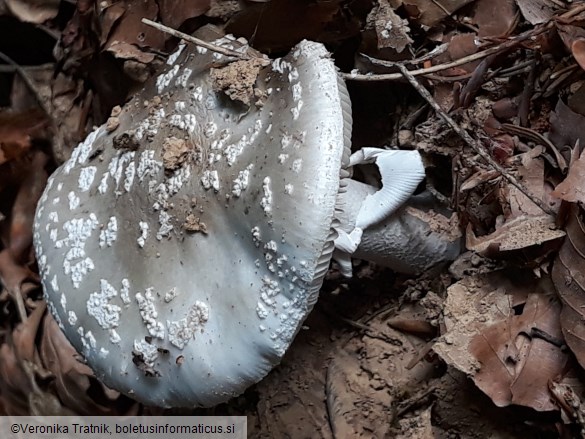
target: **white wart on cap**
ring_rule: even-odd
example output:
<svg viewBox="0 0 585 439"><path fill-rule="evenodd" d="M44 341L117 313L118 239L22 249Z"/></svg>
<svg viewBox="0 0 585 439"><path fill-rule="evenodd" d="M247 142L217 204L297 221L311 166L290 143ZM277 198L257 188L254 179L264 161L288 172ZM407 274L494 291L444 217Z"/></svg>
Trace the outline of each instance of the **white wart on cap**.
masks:
<svg viewBox="0 0 585 439"><path fill-rule="evenodd" d="M214 88L209 68L228 59L201 49L179 48L183 52L171 58L169 68L118 114L119 127L110 133L105 125L91 133L50 180L36 213L35 244L48 306L71 342L105 383L145 403L160 406L212 406L238 394L263 377L279 361L315 302L333 251L335 200L346 175L342 165L349 162L351 111L348 95L324 46L304 40L285 57L260 70L255 86L263 102L246 106ZM214 42L237 50L243 46L227 37Z"/></svg>

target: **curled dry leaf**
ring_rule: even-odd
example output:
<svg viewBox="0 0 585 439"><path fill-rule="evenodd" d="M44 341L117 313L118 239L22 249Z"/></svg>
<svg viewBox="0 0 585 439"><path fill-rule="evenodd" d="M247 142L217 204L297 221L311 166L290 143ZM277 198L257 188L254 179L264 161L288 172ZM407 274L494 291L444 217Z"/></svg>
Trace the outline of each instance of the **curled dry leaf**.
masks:
<svg viewBox="0 0 585 439"><path fill-rule="evenodd" d="M352 36L359 34L361 25L359 18L359 10L365 2L361 0L350 2L339 0L320 1L298 0L274 0L264 3L251 3L240 12L233 16L227 25L226 32L241 36L254 41L254 48L263 52L286 50L303 39L308 39L325 43L337 42Z"/></svg>
<svg viewBox="0 0 585 439"><path fill-rule="evenodd" d="M118 24L114 29L106 45L107 50L115 41L125 42L129 44L134 44L140 47L148 47L160 50L164 50L164 45L165 35L159 31L142 23L142 18L147 18L151 20L156 20L159 10L157 3L153 0L136 2L125 0L123 3L125 10L124 14L119 20Z"/></svg>
<svg viewBox="0 0 585 439"><path fill-rule="evenodd" d="M464 372L474 380L475 384L499 406L514 404L530 407L539 411L548 411L558 409L551 401L548 383L562 373L569 358L568 354L562 349L563 341L560 323L560 305L551 293L552 287L542 282L538 282L527 274L516 271L507 275L502 272L467 278L449 287L444 311L446 332L433 347L445 362Z"/></svg>
<svg viewBox="0 0 585 439"><path fill-rule="evenodd" d="M400 54L407 46L413 42L410 36L410 28L407 20L403 19L395 13L389 0L380 0L368 17L368 20L371 20L377 36L378 44L378 49L393 48Z"/></svg>
<svg viewBox="0 0 585 439"><path fill-rule="evenodd" d="M34 289L34 286L38 287L39 278L37 274L32 272L29 268L17 262L14 257L10 249L3 249L0 253L0 284L2 293L6 292L14 303L21 319L25 320L26 312L24 305L24 300L29 293ZM6 300L4 297L0 296L0 300Z"/></svg>
<svg viewBox="0 0 585 439"><path fill-rule="evenodd" d="M529 152L517 155L512 159L520 164L517 171L519 178L528 189L532 195L541 200L545 200L544 175L544 163L541 156L544 151L544 147L539 145L535 147ZM525 195L521 190L514 186L508 184L508 201L510 208L510 219L524 215L531 216L539 216L543 214L542 210Z"/></svg>
<svg viewBox="0 0 585 439"><path fill-rule="evenodd" d="M581 68L585 70L585 39L580 38L573 41L571 47L571 51L575 59Z"/></svg>
<svg viewBox="0 0 585 439"><path fill-rule="evenodd" d="M20 20L24 22L39 24L56 17L59 11L60 0L44 0L40 1L36 0L4 0L4 2L10 11Z"/></svg>
<svg viewBox="0 0 585 439"><path fill-rule="evenodd" d="M160 15L162 23L170 27L177 29L187 20L202 15L209 9L211 2L210 0L158 0L160 11Z"/></svg>
<svg viewBox="0 0 585 439"><path fill-rule="evenodd" d="M14 160L20 157L31 147L31 143L34 138L39 138L43 137L43 132L49 122L46 116L41 110L33 109L17 113L10 113L4 112L0 113L0 165L9 161Z"/></svg>
<svg viewBox="0 0 585 439"><path fill-rule="evenodd" d="M423 0L403 0L402 2L409 12L416 17L417 22L423 25L431 27L437 24L446 17L466 5L472 2L474 0L437 0L433 1Z"/></svg>
<svg viewBox="0 0 585 439"><path fill-rule="evenodd" d="M45 187L48 178L48 174L45 167L49 159L47 155L40 151L35 151L32 157L28 174L24 179L20 186L12 207L10 223L10 249L12 253L17 260L24 260L32 243L32 229L37 202L40 198Z"/></svg>
<svg viewBox="0 0 585 439"><path fill-rule="evenodd" d="M554 218L546 214L527 197L524 192L508 184L504 192L509 206L509 215L505 222L489 235L478 237L474 234L471 224L467 226L466 243L467 249L475 251L486 257L497 258L508 258L520 255L524 260L528 257L536 258L558 248L561 238L566 234L561 230L556 229ZM515 156L510 161L518 162L517 171L528 191L541 200L546 199L545 192L544 169L543 160L539 157L543 151L543 147L539 146L526 153Z"/></svg>
<svg viewBox="0 0 585 439"><path fill-rule="evenodd" d="M534 251L540 254L549 252L558 248L561 239L565 236L565 232L556 228L554 218L548 215L539 216L520 216L506 223L490 235L480 237L476 237L470 224L467 225L466 244L467 249L475 251L484 256L493 258L514 256L519 251L523 253Z"/></svg>
<svg viewBox="0 0 585 439"><path fill-rule="evenodd" d="M505 35L510 31L516 19L516 6L514 0L479 0L476 4L476 9L473 17L475 22L478 26L479 30L478 37L493 37Z"/></svg>
<svg viewBox="0 0 585 439"><path fill-rule="evenodd" d="M554 14L554 3L547 0L516 0L516 3L525 19L534 25L548 21Z"/></svg>
<svg viewBox="0 0 585 439"><path fill-rule="evenodd" d="M585 188L582 186L585 181L585 153L581 153L580 157L576 160L572 162L567 176L555 189L551 194L552 195L568 202L575 203L579 202L581 203L585 203Z"/></svg>
<svg viewBox="0 0 585 439"><path fill-rule="evenodd" d="M583 391L583 385L581 380L577 377L565 378L564 382L560 382L550 381L549 387L553 396L556 400L560 407L563 421L567 423L573 422L579 425L581 429L581 438L585 438L585 404L582 399ZM569 437L569 432L567 432L566 437Z"/></svg>
<svg viewBox="0 0 585 439"><path fill-rule="evenodd" d="M560 150L563 146L567 145L573 148L579 140L583 145L583 140L579 139L585 139L585 116L576 112L570 107L564 103L562 99L559 99L554 110L550 114L550 127L549 138L556 146Z"/></svg>
<svg viewBox="0 0 585 439"><path fill-rule="evenodd" d="M40 355L42 363L54 376L54 381L50 384L65 406L75 410L77 414L98 416L128 414L136 409L137 403L108 388L96 379L91 369L82 362L79 355L67 340L51 315L47 312L43 321L43 330L40 345Z"/></svg>
<svg viewBox="0 0 585 439"><path fill-rule="evenodd" d="M561 324L563 333L568 346L572 350L581 366L585 368L585 326L583 322L585 318L585 228L582 212L575 204L571 210L566 227L567 237L555 260L552 272L552 279L563 304L561 316Z"/></svg>
<svg viewBox="0 0 585 439"><path fill-rule="evenodd" d="M50 377L50 372L44 369L40 363L35 345L35 341L45 309L44 302L34 310L26 321L19 324L8 339L0 345L0 403L9 415L68 415L72 413L62 407L58 400L53 394L42 389L36 379L43 381Z"/></svg>

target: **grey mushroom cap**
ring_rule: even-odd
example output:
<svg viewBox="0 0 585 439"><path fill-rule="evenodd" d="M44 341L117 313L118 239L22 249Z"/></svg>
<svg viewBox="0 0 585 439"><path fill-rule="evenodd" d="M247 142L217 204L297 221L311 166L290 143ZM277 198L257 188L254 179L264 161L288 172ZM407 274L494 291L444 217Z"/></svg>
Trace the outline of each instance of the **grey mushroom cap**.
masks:
<svg viewBox="0 0 585 439"><path fill-rule="evenodd" d="M169 67L116 115L120 125L111 133L105 125L92 132L50 179L36 212L34 240L48 306L68 338L104 383L147 404L169 407L212 406L239 394L266 375L278 363L315 302L334 249L336 197L349 173L344 170L350 156L351 108L348 93L323 45L303 40L286 56L260 69L255 85L264 102L247 106L229 99L224 92L215 90L209 68L228 61L226 57L183 45L169 60ZM236 50L246 50L235 40L223 38L214 42Z"/></svg>

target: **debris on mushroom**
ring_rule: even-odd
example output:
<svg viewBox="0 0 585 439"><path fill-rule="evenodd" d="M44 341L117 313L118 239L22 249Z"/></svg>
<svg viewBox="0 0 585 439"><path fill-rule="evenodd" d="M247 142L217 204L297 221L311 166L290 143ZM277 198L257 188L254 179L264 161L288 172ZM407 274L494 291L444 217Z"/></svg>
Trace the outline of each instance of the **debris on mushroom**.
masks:
<svg viewBox="0 0 585 439"><path fill-rule="evenodd" d="M234 101L239 101L246 105L250 104L252 99L255 95L255 85L261 66L260 59L251 59L249 60L243 60L235 61L223 67L211 69L211 78L214 91L222 91Z"/></svg>
<svg viewBox="0 0 585 439"><path fill-rule="evenodd" d="M34 241L47 302L61 329L95 372L109 386L147 404L168 407L212 406L237 395L266 375L279 362L313 306L335 249L340 260L355 255L367 258L385 253L392 235L415 216L399 217L393 232L384 235L392 214L410 197L425 173L418 153L368 148L351 156L351 106L347 90L323 44L303 40L287 55L258 70L253 87L266 98L262 106L242 106L214 87L210 69L233 59L196 48L184 51L116 116L121 124L114 133L101 126L75 149L70 159L52 175L36 211ZM351 166L372 161L381 169L382 189L373 188L351 180ZM248 51L247 45L207 28L207 39L230 49ZM406 250L399 255L402 262L415 261L419 271L449 253L444 251L420 263ZM386 236L383 246L376 243L377 236Z"/></svg>

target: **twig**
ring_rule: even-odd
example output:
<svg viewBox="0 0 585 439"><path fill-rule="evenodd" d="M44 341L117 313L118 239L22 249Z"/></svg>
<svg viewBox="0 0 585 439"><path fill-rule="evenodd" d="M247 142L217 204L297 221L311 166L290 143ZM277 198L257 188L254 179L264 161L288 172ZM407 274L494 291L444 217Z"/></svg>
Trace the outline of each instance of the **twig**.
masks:
<svg viewBox="0 0 585 439"><path fill-rule="evenodd" d="M451 12L444 7L439 1L435 0L431 0L431 2L445 13L447 17L451 16L452 12Z"/></svg>
<svg viewBox="0 0 585 439"><path fill-rule="evenodd" d="M48 63L46 64L36 65L20 66L24 71L41 71L46 70L49 68L54 69L54 63ZM12 65L7 64L5 65L0 65L0 73L15 73L18 66Z"/></svg>
<svg viewBox="0 0 585 439"><path fill-rule="evenodd" d="M507 40L497 46L470 55L451 62L425 68L410 71L411 76L420 76L445 70L487 57L513 47L520 42L538 35L550 29L554 26L554 19L558 18L567 20L577 15L585 10L585 4L581 4L555 18L551 18L548 22L544 23L541 27L527 31L513 38ZM346 80L361 81L392 81L402 79L403 75L400 73L377 74L341 73L342 77ZM390 62L382 64L381 59L376 63L388 66ZM404 63L413 63L407 61Z"/></svg>
<svg viewBox="0 0 585 439"><path fill-rule="evenodd" d="M576 6L572 9L558 16L552 18L538 28L527 31L498 45L451 62L414 70L408 72L413 76L422 76L456 67L496 54L514 47L519 43L527 39L532 38L554 27L555 19L568 20L584 11L585 11L585 3ZM359 81L389 81L400 80L404 76L400 73L376 74L342 73L342 77L346 80ZM374 64L390 66L392 62L377 60L368 57ZM413 64L415 60L410 61L403 61L404 64ZM440 79L435 77L434 80Z"/></svg>
<svg viewBox="0 0 585 439"><path fill-rule="evenodd" d="M29 74L25 70L24 68L19 65L13 60L2 52L0 52L0 58L10 66L21 78L29 90L32 94L40 108L44 111L49 119L53 122L52 113L46 105L42 99L39 92L37 87L32 80Z"/></svg>
<svg viewBox="0 0 585 439"><path fill-rule="evenodd" d="M411 60L403 60L402 62L407 65L414 65L419 64L432 59L437 56L447 51L449 47L449 43L444 43L422 56ZM386 67L393 67L394 63L392 62L372 57L364 53L360 53L359 55L364 57L370 62L375 65Z"/></svg>
<svg viewBox="0 0 585 439"><path fill-rule="evenodd" d="M501 46L497 46L472 54L451 62L414 70L410 71L410 74L414 76L418 76L445 70L487 57L492 54L498 53L502 50ZM376 74L367 74L341 73L345 80L364 81L385 81L398 80L403 78L402 73Z"/></svg>
<svg viewBox="0 0 585 439"><path fill-rule="evenodd" d="M537 198L525 188L523 184L518 181L514 176L509 174L506 170L493 159L481 144L472 138L470 134L459 126L439 105L429 92L423 87L406 67L400 64L395 64L401 73L408 81L429 104L435 111L464 141L471 148L497 171L541 209L549 215L556 216L555 212L544 204L543 201Z"/></svg>
<svg viewBox="0 0 585 439"><path fill-rule="evenodd" d="M418 76L441 71L466 64L473 61L479 60L512 48L524 41L542 33L548 30L550 26L546 25L538 28L527 31L513 38L507 40L498 45L447 63L437 65L426 68L417 69L409 72L412 76ZM389 81L402 79L403 75L400 73L378 74L363 74L345 73L341 75L347 80L362 81ZM387 67L392 62L387 62Z"/></svg>
<svg viewBox="0 0 585 439"><path fill-rule="evenodd" d="M143 18L141 22L160 31L194 44L223 55L244 60L257 59L263 62L266 65L271 62L266 58L254 57L247 53L244 53L222 47L205 41L161 24L145 18Z"/></svg>

